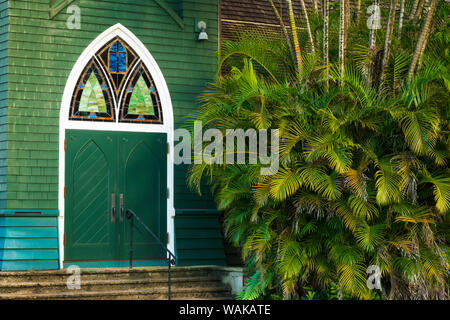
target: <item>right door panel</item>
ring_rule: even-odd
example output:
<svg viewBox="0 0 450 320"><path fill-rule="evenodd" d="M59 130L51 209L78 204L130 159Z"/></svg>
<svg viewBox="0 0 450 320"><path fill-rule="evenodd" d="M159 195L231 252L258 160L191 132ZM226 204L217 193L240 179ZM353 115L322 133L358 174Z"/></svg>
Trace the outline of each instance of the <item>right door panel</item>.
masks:
<svg viewBox="0 0 450 320"><path fill-rule="evenodd" d="M123 196L123 214L130 208L147 225L162 242L166 242L167 182L167 141L166 134L154 133L120 133L119 138L119 198ZM133 260L165 259L165 252L138 221L134 221L133 244ZM124 216L119 235L120 251L120 259L129 259L130 223Z"/></svg>

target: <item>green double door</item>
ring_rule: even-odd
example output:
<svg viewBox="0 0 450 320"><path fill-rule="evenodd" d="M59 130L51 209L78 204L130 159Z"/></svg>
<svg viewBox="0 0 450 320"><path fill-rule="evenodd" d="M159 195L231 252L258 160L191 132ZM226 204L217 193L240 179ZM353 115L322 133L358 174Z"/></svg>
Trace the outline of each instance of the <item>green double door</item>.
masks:
<svg viewBox="0 0 450 320"><path fill-rule="evenodd" d="M131 209L162 241L166 241L167 233L167 135L160 133L111 132L100 131L67 130L65 146L65 212L64 259L65 263L82 262L103 262L102 265L115 266L123 265L123 261L129 259L130 239L130 222L126 216L126 210ZM133 260L152 260L163 259L165 254L158 245L136 220L133 235Z"/></svg>

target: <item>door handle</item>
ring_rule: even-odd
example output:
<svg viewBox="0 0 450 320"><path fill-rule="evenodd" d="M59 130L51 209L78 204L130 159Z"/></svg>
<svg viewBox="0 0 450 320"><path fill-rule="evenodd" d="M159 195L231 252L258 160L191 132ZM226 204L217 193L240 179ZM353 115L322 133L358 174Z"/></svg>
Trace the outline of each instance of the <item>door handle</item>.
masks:
<svg viewBox="0 0 450 320"><path fill-rule="evenodd" d="M115 193L112 193L111 196L111 222L114 223L115 221L115 205L116 207L115 198Z"/></svg>
<svg viewBox="0 0 450 320"><path fill-rule="evenodd" d="M124 214L124 208L123 201L124 203L124 198L123 194L120 194L120 222L123 222Z"/></svg>

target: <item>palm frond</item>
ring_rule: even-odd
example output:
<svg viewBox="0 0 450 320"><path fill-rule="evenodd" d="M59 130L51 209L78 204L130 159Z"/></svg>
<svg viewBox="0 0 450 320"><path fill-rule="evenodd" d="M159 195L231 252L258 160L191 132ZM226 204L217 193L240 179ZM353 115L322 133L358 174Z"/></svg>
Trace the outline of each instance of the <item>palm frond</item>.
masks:
<svg viewBox="0 0 450 320"><path fill-rule="evenodd" d="M378 204L385 205L398 202L402 199L400 189L401 181L398 175L394 171L391 163L386 161L378 163L378 169L375 174L377 192L376 199Z"/></svg>
<svg viewBox="0 0 450 320"><path fill-rule="evenodd" d="M428 183L433 185L433 192L434 198L436 202L436 207L440 213L444 214L449 212L450 208L450 177L446 176L431 176L430 174L426 174L419 183L420 184Z"/></svg>
<svg viewBox="0 0 450 320"><path fill-rule="evenodd" d="M358 227L355 233L355 237L360 247L367 251L371 252L375 250L379 244L383 241L386 228L386 225L382 224L378 224L374 225L363 224Z"/></svg>

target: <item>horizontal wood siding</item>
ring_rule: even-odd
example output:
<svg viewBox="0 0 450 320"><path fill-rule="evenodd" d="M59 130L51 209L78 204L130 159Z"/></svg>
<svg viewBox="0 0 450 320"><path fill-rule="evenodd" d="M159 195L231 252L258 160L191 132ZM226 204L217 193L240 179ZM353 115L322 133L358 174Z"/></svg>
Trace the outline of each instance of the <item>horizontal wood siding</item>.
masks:
<svg viewBox="0 0 450 320"><path fill-rule="evenodd" d="M57 269L59 265L57 216L35 216L31 217L19 216L0 216L0 270L5 271L11 270L50 269Z"/></svg>
<svg viewBox="0 0 450 320"><path fill-rule="evenodd" d="M216 0L171 0L166 3L184 19L185 28L181 28L167 12L153 0L79 0L72 2L81 8L81 30L68 30L66 22L69 17L64 8L54 19L49 19L49 0L22 0L10 2L9 61L8 97L7 152L7 188L3 194L6 200L6 208L56 209L58 205L58 128L60 105L64 88L71 69L82 52L100 33L116 23L121 23L130 30L144 43L159 65L167 81L173 103L176 128L182 125L189 114L199 106L198 98L208 82L214 79L217 63L218 29L218 6ZM186 168L177 165L175 175L175 208L205 208L205 199L197 196L186 187ZM194 19L203 19L209 24L207 30L210 40L206 42L197 41L198 34L194 32Z"/></svg>
<svg viewBox="0 0 450 320"><path fill-rule="evenodd" d="M8 67L8 30L9 26L8 11L8 0L1 0L0 3L0 209L6 207L6 159L7 151L6 153L7 135L7 111Z"/></svg>
<svg viewBox="0 0 450 320"><path fill-rule="evenodd" d="M215 211L187 210L189 211L177 211L175 219L176 232L176 245L178 261L178 265L182 266L189 265L226 265L226 257L225 257L223 240L219 218L220 213Z"/></svg>

